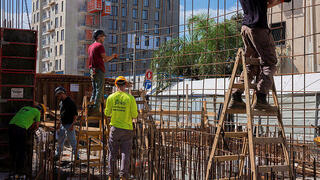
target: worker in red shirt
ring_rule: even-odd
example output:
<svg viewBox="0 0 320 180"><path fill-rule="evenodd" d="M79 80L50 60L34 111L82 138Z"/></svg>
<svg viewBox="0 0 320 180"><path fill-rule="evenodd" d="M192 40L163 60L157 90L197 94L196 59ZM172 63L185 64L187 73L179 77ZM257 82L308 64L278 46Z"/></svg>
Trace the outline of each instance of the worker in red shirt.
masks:
<svg viewBox="0 0 320 180"><path fill-rule="evenodd" d="M95 42L89 46L88 50L89 60L89 65L90 73L92 81L92 95L90 100L89 113L97 113L99 109L101 100L103 96L104 86L104 80L105 68L104 63L112 60L116 58L117 58L117 54L113 54L112 56L106 56L106 53L103 44L106 36L103 30L95 30L93 34L93 38Z"/></svg>

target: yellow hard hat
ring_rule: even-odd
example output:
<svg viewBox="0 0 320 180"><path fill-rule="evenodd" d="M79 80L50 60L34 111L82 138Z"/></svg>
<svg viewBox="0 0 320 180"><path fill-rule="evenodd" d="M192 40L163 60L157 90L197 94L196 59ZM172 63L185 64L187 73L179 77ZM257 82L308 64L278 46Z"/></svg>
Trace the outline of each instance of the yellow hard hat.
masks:
<svg viewBox="0 0 320 180"><path fill-rule="evenodd" d="M118 76L120 77L117 77L115 81L115 84L118 88L118 81L121 81L125 83L126 85L127 81L126 78L122 76Z"/></svg>
<svg viewBox="0 0 320 180"><path fill-rule="evenodd" d="M315 139L314 137L314 141L319 147L320 145L320 137L316 137Z"/></svg>
<svg viewBox="0 0 320 180"><path fill-rule="evenodd" d="M46 112L46 106L44 104L40 104L40 103L36 106L37 108L38 109L39 109L42 114L42 111L44 115Z"/></svg>

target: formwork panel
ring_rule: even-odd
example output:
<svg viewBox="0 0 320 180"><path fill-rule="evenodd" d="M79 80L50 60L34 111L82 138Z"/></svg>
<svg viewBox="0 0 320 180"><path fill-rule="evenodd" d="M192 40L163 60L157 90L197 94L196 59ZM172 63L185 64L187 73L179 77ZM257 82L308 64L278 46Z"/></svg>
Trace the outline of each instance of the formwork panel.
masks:
<svg viewBox="0 0 320 180"><path fill-rule="evenodd" d="M3 29L3 40L6 42L26 43L36 43L37 39L36 38L36 31L22 30L24 31L22 31L18 29Z"/></svg>
<svg viewBox="0 0 320 180"><path fill-rule="evenodd" d="M34 68L36 63L36 59L31 58L2 58L1 64L1 68L3 69L10 70L24 70L22 71L29 70L34 70Z"/></svg>

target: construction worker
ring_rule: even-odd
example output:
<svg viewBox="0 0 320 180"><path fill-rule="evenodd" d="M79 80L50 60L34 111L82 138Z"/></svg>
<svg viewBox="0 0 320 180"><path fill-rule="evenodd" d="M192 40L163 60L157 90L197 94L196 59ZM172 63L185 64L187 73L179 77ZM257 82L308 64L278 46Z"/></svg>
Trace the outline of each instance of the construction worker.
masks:
<svg viewBox="0 0 320 180"><path fill-rule="evenodd" d="M122 180L126 179L129 173L130 155L132 146L133 128L132 122L132 118L137 118L138 115L137 106L135 99L133 96L125 92L128 83L122 75L115 79L115 84L117 88L117 92L113 93L107 98L105 111L105 115L110 117L111 116L109 140L108 145L109 149L109 153L108 164L109 164L108 171L109 179L111 180L115 175L115 166L119 149L119 147L122 156L121 161L121 166L119 175Z"/></svg>
<svg viewBox="0 0 320 180"><path fill-rule="evenodd" d="M92 81L92 95L90 100L89 113L93 113L98 111L100 106L101 100L103 96L104 86L104 80L105 68L104 63L112 60L115 58L117 58L117 54L113 54L112 56L106 56L106 53L103 44L106 36L103 30L96 30L93 34L93 38L95 42L89 46L88 50L89 58L89 63L90 73Z"/></svg>
<svg viewBox="0 0 320 180"><path fill-rule="evenodd" d="M79 158L79 154L75 155L77 151L76 146L77 143L75 135L74 124L76 123L77 117L78 114L76 105L70 97L66 95L66 90L62 87L60 86L55 89L55 95L60 102L59 101L60 110L60 122L57 128L58 130L58 138L57 142L58 142L55 160L59 160L64 147L65 137L67 136L69 142L72 147L73 153L77 159Z"/></svg>
<svg viewBox="0 0 320 180"><path fill-rule="evenodd" d="M292 0L240 0L244 13L243 21L242 26L241 33L245 48L245 57L254 58L260 58L260 66L247 65L248 76L249 82L253 81L255 75L257 78L257 88L256 86L257 94L257 102L253 105L254 109L270 109L271 107L267 100L267 96L269 91L273 84L273 76L276 72L276 68L277 58L275 50L275 44L272 36L271 31L268 26L267 17L267 8L272 7L280 3L284 2L289 2ZM241 97L244 91L243 89L233 89L232 94L232 98L228 108L234 108L238 109L245 108L245 104ZM244 76L242 72L238 83L244 83Z"/></svg>
<svg viewBox="0 0 320 180"><path fill-rule="evenodd" d="M11 120L9 123L9 137L10 153L13 165L12 169L16 179L19 174L20 178L25 175L24 169L26 153L26 144L28 135L32 133L38 129L40 123L40 119L46 110L45 106L43 104L39 104L32 107L28 106L21 108Z"/></svg>

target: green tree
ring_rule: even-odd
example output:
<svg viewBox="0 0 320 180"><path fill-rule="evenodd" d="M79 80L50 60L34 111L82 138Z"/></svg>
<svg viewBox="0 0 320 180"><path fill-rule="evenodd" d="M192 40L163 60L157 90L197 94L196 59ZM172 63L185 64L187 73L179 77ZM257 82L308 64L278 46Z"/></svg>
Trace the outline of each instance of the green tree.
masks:
<svg viewBox="0 0 320 180"><path fill-rule="evenodd" d="M234 16L224 22L217 23L212 18L208 19L206 14L200 14L188 19L188 32L186 36L170 40L161 46L154 54L154 58L151 64L153 71L157 74L165 74L170 77L175 76L181 76L194 79L201 79L209 77L215 77L230 74L232 70L232 66L226 61L232 61L235 57L237 50L237 48L242 46L242 41L238 34L241 26L239 21L242 17L242 15Z"/></svg>

